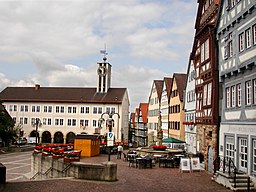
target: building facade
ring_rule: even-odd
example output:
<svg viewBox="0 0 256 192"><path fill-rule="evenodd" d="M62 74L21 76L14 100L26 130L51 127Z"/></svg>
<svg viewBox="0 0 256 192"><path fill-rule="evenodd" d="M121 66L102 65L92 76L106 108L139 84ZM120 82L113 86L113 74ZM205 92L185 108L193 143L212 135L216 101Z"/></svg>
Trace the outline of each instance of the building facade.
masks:
<svg viewBox="0 0 256 192"><path fill-rule="evenodd" d="M189 59L189 62L187 72L187 76L185 88L184 93L184 106L185 118L183 123L185 127L185 135L186 149L188 153L191 153L196 154L196 152L200 149L197 149L196 136L195 114L196 110L195 83L195 71L193 61L192 59Z"/></svg>
<svg viewBox="0 0 256 192"><path fill-rule="evenodd" d="M169 128L170 122L169 118L170 100L171 87L172 83L172 78L164 77L163 84L163 88L161 96L161 101L160 99L161 105L160 103L161 118L162 128L161 126L163 133L163 138L168 138L169 136Z"/></svg>
<svg viewBox="0 0 256 192"><path fill-rule="evenodd" d="M221 100L222 107L220 129L219 148L219 155L222 157L230 158L234 163L238 170L243 172L255 178L256 172L256 12L255 1L251 0L241 0L237 1L222 1L217 28L217 35L216 37L218 41L219 75L222 87Z"/></svg>
<svg viewBox="0 0 256 192"><path fill-rule="evenodd" d="M200 153L204 154L205 169L212 173L213 169L213 160L217 157L218 153L218 128L219 119L218 102L219 104L218 95L218 72L216 48L216 41L215 28L218 14L219 6L219 0L198 0L198 9L195 26L196 33L194 38L194 42L191 56L196 72L195 81L196 103L196 115L195 120L197 127L197 144Z"/></svg>
<svg viewBox="0 0 256 192"><path fill-rule="evenodd" d="M157 140L157 134L159 117L161 100L161 96L163 88L163 80L154 80L152 86L149 97L148 108L148 145L156 144Z"/></svg>
<svg viewBox="0 0 256 192"><path fill-rule="evenodd" d="M185 113L184 115L183 106L183 95L186 78L186 74L173 73L172 83L171 90L170 104L169 117L170 121L169 136L174 138L177 139L185 141L185 127L183 124Z"/></svg>
<svg viewBox="0 0 256 192"><path fill-rule="evenodd" d="M139 108L136 109L135 118L135 136L136 146L147 146L148 144L148 129L147 125L148 109L148 103L140 103Z"/></svg>
<svg viewBox="0 0 256 192"><path fill-rule="evenodd" d="M120 115L113 115L114 122L112 131L114 132L116 141L128 141L129 103L128 93L126 88L111 88L110 82L111 76L111 66L104 57L102 62L98 62L98 84L97 88L84 88L62 87L41 87L39 84L34 87L7 87L0 93L0 97L6 109L18 125L21 125L24 131L24 136L29 137L39 137L39 142L46 143L64 143L73 142L75 135L81 133L105 135L108 131L107 121L109 113L115 113ZM102 125L98 124L101 117L105 120Z"/></svg>

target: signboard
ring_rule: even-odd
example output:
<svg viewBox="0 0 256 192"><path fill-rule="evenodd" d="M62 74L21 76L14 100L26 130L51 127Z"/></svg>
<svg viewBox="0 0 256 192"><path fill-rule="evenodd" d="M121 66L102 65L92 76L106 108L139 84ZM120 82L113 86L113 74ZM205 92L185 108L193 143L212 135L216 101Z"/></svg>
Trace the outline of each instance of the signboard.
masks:
<svg viewBox="0 0 256 192"><path fill-rule="evenodd" d="M190 173L191 169L190 160L189 158L181 158L180 161L180 170L181 172L185 171L189 171Z"/></svg>
<svg viewBox="0 0 256 192"><path fill-rule="evenodd" d="M114 146L114 132L108 132L107 135L107 146Z"/></svg>
<svg viewBox="0 0 256 192"><path fill-rule="evenodd" d="M197 171L201 171L200 166L200 162L199 157L194 157L196 158L191 158L191 167L192 171L197 170Z"/></svg>
<svg viewBox="0 0 256 192"><path fill-rule="evenodd" d="M36 137L27 137L27 139L28 143L33 144L37 143L36 142Z"/></svg>

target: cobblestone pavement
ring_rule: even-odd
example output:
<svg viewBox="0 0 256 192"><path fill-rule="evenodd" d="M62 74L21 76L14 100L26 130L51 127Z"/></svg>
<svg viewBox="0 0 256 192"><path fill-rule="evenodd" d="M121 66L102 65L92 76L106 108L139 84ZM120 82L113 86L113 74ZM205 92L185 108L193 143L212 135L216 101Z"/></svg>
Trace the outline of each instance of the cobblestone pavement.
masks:
<svg viewBox="0 0 256 192"><path fill-rule="evenodd" d="M105 182L91 181L72 179L55 179L40 181L21 181L21 179L7 181L7 184L0 184L0 191L3 192L40 192L70 192L75 191L98 192L144 192L194 192L228 192L229 190L211 180L212 175L204 171L191 173L181 173L178 168L159 168L157 165L151 169L140 169L128 166L128 162L116 158L113 154L110 159L118 164L118 181L114 182ZM97 163L107 161L107 155L101 155L97 157L83 158L80 161L91 163ZM31 154L27 153L29 159Z"/></svg>

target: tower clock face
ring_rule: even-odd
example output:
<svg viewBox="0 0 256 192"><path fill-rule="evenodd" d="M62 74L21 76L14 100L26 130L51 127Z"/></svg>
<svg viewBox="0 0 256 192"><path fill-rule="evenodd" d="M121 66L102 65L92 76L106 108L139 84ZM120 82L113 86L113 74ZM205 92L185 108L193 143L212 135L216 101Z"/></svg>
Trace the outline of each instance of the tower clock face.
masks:
<svg viewBox="0 0 256 192"><path fill-rule="evenodd" d="M103 76L105 76L107 71L106 67L102 66L99 66L97 71L98 73L98 75Z"/></svg>

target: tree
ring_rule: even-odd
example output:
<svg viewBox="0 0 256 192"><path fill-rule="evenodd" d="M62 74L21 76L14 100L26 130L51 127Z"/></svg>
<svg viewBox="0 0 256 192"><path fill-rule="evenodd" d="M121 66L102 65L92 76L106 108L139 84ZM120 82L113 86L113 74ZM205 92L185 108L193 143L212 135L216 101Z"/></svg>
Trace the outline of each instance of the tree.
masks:
<svg viewBox="0 0 256 192"><path fill-rule="evenodd" d="M12 119L9 115L8 113L0 103L0 137L2 140L5 146L9 147L9 143L17 136L16 130L14 128L14 123Z"/></svg>

